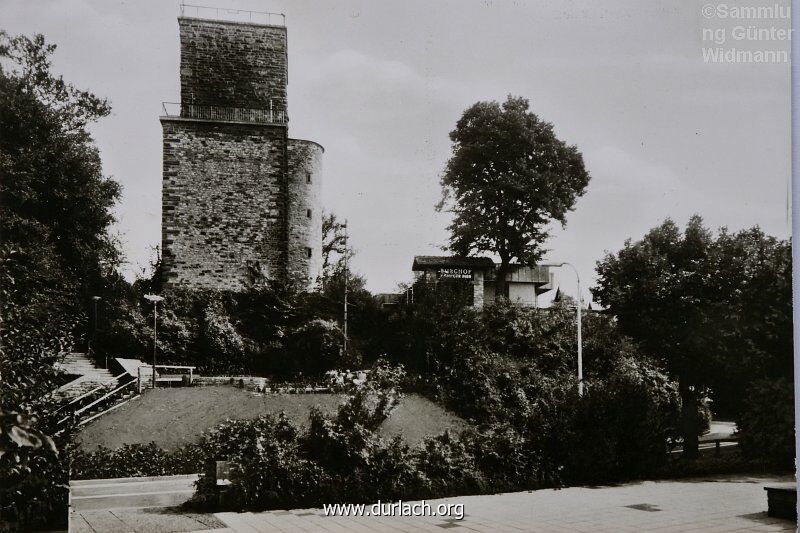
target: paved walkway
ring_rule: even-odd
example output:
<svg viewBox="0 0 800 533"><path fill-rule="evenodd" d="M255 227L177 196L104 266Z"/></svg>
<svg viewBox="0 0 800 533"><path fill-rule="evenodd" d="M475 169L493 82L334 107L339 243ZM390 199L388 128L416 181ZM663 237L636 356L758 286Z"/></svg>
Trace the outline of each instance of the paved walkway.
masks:
<svg viewBox="0 0 800 533"><path fill-rule="evenodd" d="M258 532L412 532L417 531L440 532L444 529L456 532L621 532L658 531L663 533L692 531L715 532L740 531L794 531L796 526L793 522L767 517L765 485L790 481L790 477L769 477L718 476L706 479L630 483L621 486L588 488L583 487L502 494L490 496L472 496L429 501L434 510L439 503L463 503L465 516L463 520L441 517L329 517L320 509L263 512L259 513L219 513L214 515L228 526L218 531L251 533Z"/></svg>
<svg viewBox="0 0 800 533"><path fill-rule="evenodd" d="M194 484L198 475L126 478L99 480L74 480L70 482L71 496L70 533L116 532L125 533L157 533L194 531L224 527L222 523L211 514L181 512L175 508L189 499L194 492Z"/></svg>
<svg viewBox="0 0 800 533"><path fill-rule="evenodd" d="M767 517L765 485L792 482L792 477L719 476L675 481L647 481L614 486L573 488L453 498L427 501L434 511L439 504L463 504L463 521L452 517L420 517L378 516L358 517L326 516L322 509L301 509L252 513L199 514L182 512L174 508L149 507L151 497L174 498L173 504L187 497L183 486L189 482L188 477L163 484L167 478L155 478L145 481L121 480L117 483L97 482L73 482L73 496L88 496L83 499L73 500L70 531L83 533L106 532L152 533L197 531L216 532L318 532L329 533L406 532L451 530L455 532L622 532L657 531L662 532L795 531L795 523Z"/></svg>
<svg viewBox="0 0 800 533"><path fill-rule="evenodd" d="M182 533L194 531L212 531L221 529L225 531L223 523L210 514L189 513L163 508L117 508L112 509L75 512L70 515L69 533Z"/></svg>

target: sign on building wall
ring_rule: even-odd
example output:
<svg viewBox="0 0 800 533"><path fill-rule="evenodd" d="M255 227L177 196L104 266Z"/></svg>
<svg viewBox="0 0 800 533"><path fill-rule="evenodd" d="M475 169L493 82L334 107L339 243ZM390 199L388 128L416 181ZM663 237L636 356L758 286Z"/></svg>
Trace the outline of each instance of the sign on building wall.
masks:
<svg viewBox="0 0 800 533"><path fill-rule="evenodd" d="M472 270L464 268L441 268L437 270L437 275L438 279L447 279L472 280Z"/></svg>

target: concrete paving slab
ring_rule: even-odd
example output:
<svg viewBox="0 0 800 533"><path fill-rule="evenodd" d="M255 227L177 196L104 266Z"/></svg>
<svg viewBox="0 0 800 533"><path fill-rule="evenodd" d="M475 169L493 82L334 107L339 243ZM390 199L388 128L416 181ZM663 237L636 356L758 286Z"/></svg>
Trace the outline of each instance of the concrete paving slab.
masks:
<svg viewBox="0 0 800 533"><path fill-rule="evenodd" d="M227 525L229 532L298 531L410 532L415 531L442 532L544 532L562 533L568 531L603 532L656 531L665 533L683 531L725 532L740 531L794 531L796 526L793 522L767 517L763 486L792 481L789 477L717 476L682 480L637 482L605 487L575 487L558 490L543 490L483 496L472 496L428 501L434 508L440 503L463 503L466 516L460 521L439 517L386 517L326 516L322 509L272 511L260 513L221 513L214 515Z"/></svg>

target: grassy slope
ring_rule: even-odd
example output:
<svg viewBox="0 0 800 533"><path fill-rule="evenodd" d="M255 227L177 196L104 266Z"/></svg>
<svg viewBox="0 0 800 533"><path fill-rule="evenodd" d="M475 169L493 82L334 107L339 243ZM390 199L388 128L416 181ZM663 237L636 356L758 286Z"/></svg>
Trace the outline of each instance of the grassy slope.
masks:
<svg viewBox="0 0 800 533"><path fill-rule="evenodd" d="M154 442L169 450L192 441L204 431L229 418L250 418L269 413L276 414L283 411L298 424L306 424L308 411L316 404L326 413L334 413L344 397L333 394L258 394L227 386L147 390L142 396L88 424L79 435L80 446L88 452L99 445L115 448L125 444ZM401 434L412 445L428 435L435 435L447 429L459 430L465 427L465 422L425 398L415 395L407 395L380 429L385 438Z"/></svg>

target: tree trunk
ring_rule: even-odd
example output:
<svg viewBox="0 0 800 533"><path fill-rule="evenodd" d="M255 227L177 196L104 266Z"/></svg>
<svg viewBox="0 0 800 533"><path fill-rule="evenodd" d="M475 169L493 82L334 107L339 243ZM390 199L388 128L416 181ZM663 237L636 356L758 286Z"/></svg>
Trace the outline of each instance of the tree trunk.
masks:
<svg viewBox="0 0 800 533"><path fill-rule="evenodd" d="M698 429L699 423L697 405L697 395L695 390L687 384L685 378L679 376L679 390L682 403L681 412L681 431L683 439L683 457L687 459L695 459L698 455Z"/></svg>
<svg viewBox="0 0 800 533"><path fill-rule="evenodd" d="M509 296L508 285L505 278L509 270L509 260L501 258L501 265L498 267L495 284L495 297L501 296L507 299Z"/></svg>

